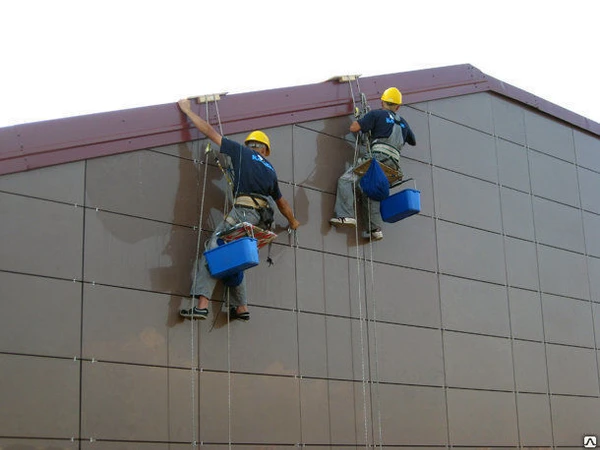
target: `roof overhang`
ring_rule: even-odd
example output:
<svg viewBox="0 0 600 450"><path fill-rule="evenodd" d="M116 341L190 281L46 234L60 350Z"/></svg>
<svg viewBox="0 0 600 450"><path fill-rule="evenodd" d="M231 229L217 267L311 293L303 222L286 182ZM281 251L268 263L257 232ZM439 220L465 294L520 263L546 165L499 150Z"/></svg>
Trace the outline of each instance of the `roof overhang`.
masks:
<svg viewBox="0 0 600 450"><path fill-rule="evenodd" d="M184 142L201 137L180 111L176 103L160 105L32 123L0 128L0 175L29 170L52 165ZM228 135L259 128L267 128L351 114L354 110L348 84L329 80L322 83L223 96L218 103L221 122ZM600 137L600 124L487 75L469 64L438 68L359 78L360 88L369 101L377 102L383 90L390 86L398 86L402 90L404 103L409 104L480 92L492 92L528 106ZM194 103L195 110L205 117L204 105ZM213 104L209 115L216 117Z"/></svg>

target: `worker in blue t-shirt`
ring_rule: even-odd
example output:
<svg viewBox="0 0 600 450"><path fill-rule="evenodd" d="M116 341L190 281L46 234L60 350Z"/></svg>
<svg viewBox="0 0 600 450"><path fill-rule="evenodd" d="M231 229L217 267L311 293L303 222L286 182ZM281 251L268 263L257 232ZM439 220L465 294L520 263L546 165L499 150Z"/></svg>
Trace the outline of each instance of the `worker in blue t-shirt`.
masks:
<svg viewBox="0 0 600 450"><path fill-rule="evenodd" d="M267 160L271 150L270 141L267 135L261 131L253 131L246 138L243 145L218 134L213 127L192 111L190 101L185 99L178 101L179 108L205 136L220 147L220 152L229 156L232 164L234 181L233 190L235 198L233 208L215 229L207 249L215 248L217 244L217 234L232 225L242 222L247 222L265 229L270 228L273 214L268 198L273 200L281 213L285 216L291 229L297 229L299 224L289 204L281 194L275 169ZM218 281L210 275L204 255L197 264L196 280L191 293L192 297L198 299L198 305L188 309L180 309L180 315L187 318L198 319L207 319L209 300ZM231 317L246 320L250 317L247 304L245 279L237 286L233 287L233 296Z"/></svg>
<svg viewBox="0 0 600 450"><path fill-rule="evenodd" d="M351 124L350 131L355 132L369 133L369 138L372 156L380 162L402 174L399 163L401 147L406 143L412 146L416 145L416 137L405 120L397 114L402 102L402 94L397 88L392 87L385 90L381 97L382 109L370 111L364 116ZM357 222L354 216L354 185L358 178L352 167L339 178L333 217L330 222L334 227L345 226L356 227ZM379 208L379 203L362 195L363 215L366 223L370 223L370 228L366 230L363 236L368 239L379 240L383 239L382 220ZM367 158L363 157L359 160L358 165L362 164Z"/></svg>

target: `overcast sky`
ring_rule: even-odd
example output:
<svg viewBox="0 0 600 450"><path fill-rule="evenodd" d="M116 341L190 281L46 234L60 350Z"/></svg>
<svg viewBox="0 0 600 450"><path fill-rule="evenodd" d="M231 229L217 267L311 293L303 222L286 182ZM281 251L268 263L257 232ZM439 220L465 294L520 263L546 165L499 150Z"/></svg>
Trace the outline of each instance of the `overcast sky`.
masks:
<svg viewBox="0 0 600 450"><path fill-rule="evenodd" d="M321 82L335 75L348 74L377 75L468 63L490 75L600 123L600 59L598 55L600 4L599 0L573 0L566 2L527 0L468 1L464 0L361 0L292 0L233 0L0 0L0 40L3 54L0 75L0 127L43 120L174 102L182 97L222 92L237 93Z"/></svg>

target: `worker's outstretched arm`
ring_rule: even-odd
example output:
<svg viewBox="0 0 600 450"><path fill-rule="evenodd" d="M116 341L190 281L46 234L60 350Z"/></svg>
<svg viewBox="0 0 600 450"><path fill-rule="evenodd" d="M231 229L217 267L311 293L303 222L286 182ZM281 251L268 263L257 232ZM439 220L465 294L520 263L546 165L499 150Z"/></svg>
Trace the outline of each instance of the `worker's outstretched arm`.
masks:
<svg viewBox="0 0 600 450"><path fill-rule="evenodd" d="M300 224L298 220L295 217L291 208L287 202L284 197L281 197L275 202L280 212L285 216L289 223L289 227L294 230L298 228Z"/></svg>
<svg viewBox="0 0 600 450"><path fill-rule="evenodd" d="M186 99L178 100L178 104L182 112L184 112L198 129L201 132L208 138L216 144L220 146L222 141L222 137L210 124L205 121L191 110L191 105L190 100Z"/></svg>

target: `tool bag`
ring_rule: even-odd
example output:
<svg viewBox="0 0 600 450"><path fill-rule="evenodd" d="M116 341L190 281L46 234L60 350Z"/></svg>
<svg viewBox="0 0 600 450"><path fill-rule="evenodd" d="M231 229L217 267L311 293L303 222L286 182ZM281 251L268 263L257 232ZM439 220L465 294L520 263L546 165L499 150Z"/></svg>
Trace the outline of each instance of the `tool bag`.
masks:
<svg viewBox="0 0 600 450"><path fill-rule="evenodd" d="M360 180L360 186L365 195L371 199L377 201L381 201L385 199L389 196L389 182L385 174L378 161L374 158L372 158L371 164L366 172Z"/></svg>

